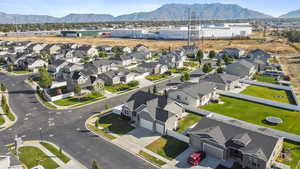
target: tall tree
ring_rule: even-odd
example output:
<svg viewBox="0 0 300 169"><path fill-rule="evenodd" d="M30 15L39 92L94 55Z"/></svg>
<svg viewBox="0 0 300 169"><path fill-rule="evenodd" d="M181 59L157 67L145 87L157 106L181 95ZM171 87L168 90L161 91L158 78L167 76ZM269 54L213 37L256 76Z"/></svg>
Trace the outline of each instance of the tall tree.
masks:
<svg viewBox="0 0 300 169"><path fill-rule="evenodd" d="M157 86L155 84L153 87L153 94L156 94L157 92Z"/></svg>
<svg viewBox="0 0 300 169"><path fill-rule="evenodd" d="M40 68L39 72L40 76L39 81L39 85L43 88L49 88L52 84L53 79L52 78L45 67L41 67L43 68Z"/></svg>
<svg viewBox="0 0 300 169"><path fill-rule="evenodd" d="M212 67L211 63L205 63L203 67L203 71L204 73L208 73L212 71Z"/></svg>
<svg viewBox="0 0 300 169"><path fill-rule="evenodd" d="M92 169L100 169L100 168L96 161L94 160L92 164Z"/></svg>
<svg viewBox="0 0 300 169"><path fill-rule="evenodd" d="M6 91L6 88L4 84L2 82L0 86L2 92Z"/></svg>
<svg viewBox="0 0 300 169"><path fill-rule="evenodd" d="M190 74L186 72L184 73L183 74L180 79L183 83L184 82L190 80Z"/></svg>
<svg viewBox="0 0 300 169"><path fill-rule="evenodd" d="M209 52L209 58L211 58L211 59L216 57L216 52L213 50Z"/></svg>
<svg viewBox="0 0 300 169"><path fill-rule="evenodd" d="M196 56L196 60L201 64L201 61L204 57L203 51L199 49L199 51L198 51Z"/></svg>

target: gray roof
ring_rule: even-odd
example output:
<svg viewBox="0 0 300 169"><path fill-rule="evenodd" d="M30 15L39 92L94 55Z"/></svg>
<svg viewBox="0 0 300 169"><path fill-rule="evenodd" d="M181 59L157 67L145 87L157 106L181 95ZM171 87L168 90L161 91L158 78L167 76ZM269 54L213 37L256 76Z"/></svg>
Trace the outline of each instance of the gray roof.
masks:
<svg viewBox="0 0 300 169"><path fill-rule="evenodd" d="M199 122L189 133L193 135L197 135L203 139L213 140L223 147L230 147L237 148L245 154L254 154L260 158L260 159L267 160L270 158L275 146L280 138L275 136L268 135L243 128L227 123L208 118L205 118ZM235 143L242 143L245 145L237 144Z"/></svg>
<svg viewBox="0 0 300 169"><path fill-rule="evenodd" d="M243 59L243 60L238 61L230 64L226 66L226 72L229 74L231 74L239 76L247 76L250 70L251 69L256 66L253 65L253 64Z"/></svg>
<svg viewBox="0 0 300 169"><path fill-rule="evenodd" d="M100 76L105 75L111 78L124 76L130 74L131 72L125 69L120 69L122 70L114 70L110 71L100 74Z"/></svg>
<svg viewBox="0 0 300 169"><path fill-rule="evenodd" d="M197 98L198 96L201 97L210 93L214 91L216 87L214 83L205 81L204 81L200 83L185 83L179 86L178 89L174 90L173 91L177 91L181 91L192 97ZM169 91L172 92L172 91L172 90Z"/></svg>
<svg viewBox="0 0 300 169"><path fill-rule="evenodd" d="M204 79L202 80L216 83L227 84L240 79L240 77L233 75L224 73L220 74L216 74L218 73L211 75L208 76Z"/></svg>
<svg viewBox="0 0 300 169"><path fill-rule="evenodd" d="M156 62L143 62L142 64L138 65L138 67L149 68L154 68L158 65L160 64Z"/></svg>
<svg viewBox="0 0 300 169"><path fill-rule="evenodd" d="M61 59L56 59L51 65L55 66L56 67L60 66L61 65L66 62L65 60Z"/></svg>
<svg viewBox="0 0 300 169"><path fill-rule="evenodd" d="M131 58L133 57L129 54L125 54L121 55L117 55L109 59L113 60L117 60L121 61L133 59Z"/></svg>

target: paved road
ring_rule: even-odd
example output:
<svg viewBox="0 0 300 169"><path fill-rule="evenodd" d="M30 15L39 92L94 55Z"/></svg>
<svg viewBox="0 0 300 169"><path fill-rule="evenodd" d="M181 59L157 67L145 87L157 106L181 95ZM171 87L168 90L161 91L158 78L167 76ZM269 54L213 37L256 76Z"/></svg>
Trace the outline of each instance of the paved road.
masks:
<svg viewBox="0 0 300 169"><path fill-rule="evenodd" d="M97 160L103 169L136 169L155 168L144 161L111 143L100 138L87 131L84 126L85 120L93 114L104 110L104 105L107 104L111 107L117 106L126 102L135 92L131 92L117 97L108 99L85 107L71 110L50 110L44 107L40 104L35 96L35 92L23 81L29 77L27 76L9 76L0 72L0 83L4 83L8 89L9 93L9 103L13 110L17 115L19 120L12 128L0 133L0 145L4 145L13 142L14 135L22 136L24 140L29 140L44 139L52 142L56 144L89 168L93 160ZM170 86L176 85L180 83L179 77L172 79L157 85L159 90ZM198 77L202 74L200 70L196 70L191 75L191 77ZM147 87L140 90L147 90ZM40 128L42 129L40 133Z"/></svg>

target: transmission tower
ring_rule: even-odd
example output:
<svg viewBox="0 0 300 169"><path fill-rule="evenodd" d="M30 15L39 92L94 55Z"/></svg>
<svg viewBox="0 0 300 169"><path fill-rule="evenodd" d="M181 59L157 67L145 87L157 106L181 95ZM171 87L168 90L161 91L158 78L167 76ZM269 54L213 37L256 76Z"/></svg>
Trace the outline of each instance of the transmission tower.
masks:
<svg viewBox="0 0 300 169"><path fill-rule="evenodd" d="M195 46L199 45L197 44L199 39L200 32L199 31L199 18L197 16L195 11L191 11L189 8L188 13L188 46Z"/></svg>

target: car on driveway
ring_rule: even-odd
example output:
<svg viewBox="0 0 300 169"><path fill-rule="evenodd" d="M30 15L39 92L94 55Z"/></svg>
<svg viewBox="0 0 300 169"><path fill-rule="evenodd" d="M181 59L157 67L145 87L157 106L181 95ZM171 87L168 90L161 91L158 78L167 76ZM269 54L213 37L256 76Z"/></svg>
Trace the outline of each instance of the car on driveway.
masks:
<svg viewBox="0 0 300 169"><path fill-rule="evenodd" d="M205 159L206 155L206 153L202 151L198 152L196 152L190 155L187 162L193 166L195 166L199 165L200 162L204 159Z"/></svg>

